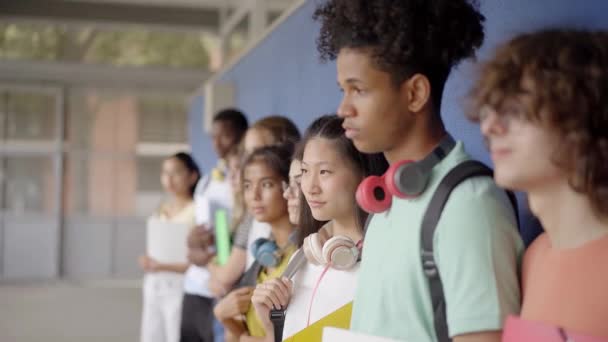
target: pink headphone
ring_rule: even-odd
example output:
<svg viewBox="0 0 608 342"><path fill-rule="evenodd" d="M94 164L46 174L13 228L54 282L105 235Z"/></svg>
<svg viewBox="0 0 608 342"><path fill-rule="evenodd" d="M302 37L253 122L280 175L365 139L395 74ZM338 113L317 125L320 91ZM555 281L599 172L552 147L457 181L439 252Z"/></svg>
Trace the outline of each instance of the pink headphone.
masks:
<svg viewBox="0 0 608 342"><path fill-rule="evenodd" d="M321 246L318 233L313 233L304 239L302 248L307 259L311 263L315 265L328 265L339 270L348 270L355 266L359 259L360 253L360 246L347 236L333 236ZM321 228L331 234L331 221Z"/></svg>
<svg viewBox="0 0 608 342"><path fill-rule="evenodd" d="M441 141L430 154L420 161L401 161L391 165L383 176L371 176L364 179L358 187L356 193L356 199L361 208L370 213L380 213L386 211L391 205L393 196L401 198L412 198L418 196L423 193L429 181L432 168L442 160L452 149L455 145L454 139L448 134Z"/></svg>

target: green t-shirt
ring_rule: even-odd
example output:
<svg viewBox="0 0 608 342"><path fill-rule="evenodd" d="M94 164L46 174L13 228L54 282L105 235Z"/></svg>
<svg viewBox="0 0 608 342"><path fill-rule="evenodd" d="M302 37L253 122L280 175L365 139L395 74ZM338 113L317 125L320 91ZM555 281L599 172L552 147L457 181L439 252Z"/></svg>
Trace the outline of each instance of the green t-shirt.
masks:
<svg viewBox="0 0 608 342"><path fill-rule="evenodd" d="M518 277L523 246L516 224L516 219L507 195L488 177L475 177L466 180L454 189L444 208L434 236L434 253L442 281L446 303L448 328L450 336L485 331L500 330L507 315L519 313L520 307L520 291ZM436 341L428 280L423 272L420 258L421 221L433 194L441 179L458 164L470 158L464 150L462 143L458 142L454 149L433 169L427 190L420 196L413 199L399 199L394 196L391 209L385 213L374 215L366 234L358 283L354 301L351 329L358 332L408 341Z"/></svg>

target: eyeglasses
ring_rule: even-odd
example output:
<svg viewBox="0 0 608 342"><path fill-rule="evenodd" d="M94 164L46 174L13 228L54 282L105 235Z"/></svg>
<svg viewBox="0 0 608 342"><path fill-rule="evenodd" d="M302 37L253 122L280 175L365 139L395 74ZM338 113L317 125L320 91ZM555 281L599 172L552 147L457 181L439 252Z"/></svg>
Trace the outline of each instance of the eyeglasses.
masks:
<svg viewBox="0 0 608 342"><path fill-rule="evenodd" d="M298 197L299 195L300 188L300 184L298 179L293 179L288 183L284 181L282 183L282 189L284 193L286 192L289 196Z"/></svg>
<svg viewBox="0 0 608 342"><path fill-rule="evenodd" d="M519 102L513 101L509 101L501 106L498 110L487 106L482 107L479 114L479 119L480 123L482 123L492 116L496 116L497 122L506 127L508 127L512 124L521 122L526 120L526 108Z"/></svg>

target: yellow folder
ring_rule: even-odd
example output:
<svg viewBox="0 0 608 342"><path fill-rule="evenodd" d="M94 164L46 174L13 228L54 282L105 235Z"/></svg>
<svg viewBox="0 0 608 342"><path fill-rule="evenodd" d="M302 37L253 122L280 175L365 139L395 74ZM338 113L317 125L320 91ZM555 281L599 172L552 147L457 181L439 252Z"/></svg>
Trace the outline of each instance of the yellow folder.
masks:
<svg viewBox="0 0 608 342"><path fill-rule="evenodd" d="M333 327L345 329L349 329L352 311L352 302L347 304L300 331L294 335L283 340L285 341L292 342L313 342L322 340L323 328L328 327Z"/></svg>

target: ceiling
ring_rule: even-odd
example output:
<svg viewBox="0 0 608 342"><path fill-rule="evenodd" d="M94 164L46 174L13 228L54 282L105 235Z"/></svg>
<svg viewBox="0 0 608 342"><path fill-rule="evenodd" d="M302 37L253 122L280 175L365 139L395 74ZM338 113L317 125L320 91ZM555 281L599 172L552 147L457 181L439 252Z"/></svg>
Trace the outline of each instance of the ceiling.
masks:
<svg viewBox="0 0 608 342"><path fill-rule="evenodd" d="M214 33L221 33L223 23L227 22L233 13L242 12L245 7L264 6L267 10L269 16L277 16L292 4L293 0L2 0L0 4L0 20L37 21L52 21L56 22L107 25L134 25L157 26L172 29L202 30Z"/></svg>

